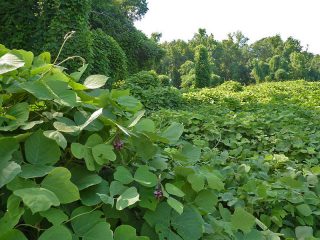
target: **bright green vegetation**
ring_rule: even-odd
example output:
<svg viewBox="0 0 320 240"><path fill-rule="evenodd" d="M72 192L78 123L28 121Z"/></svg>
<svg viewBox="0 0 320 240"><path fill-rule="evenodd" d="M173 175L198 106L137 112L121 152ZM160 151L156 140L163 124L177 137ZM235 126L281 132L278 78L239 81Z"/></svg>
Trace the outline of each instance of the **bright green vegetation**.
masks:
<svg viewBox="0 0 320 240"><path fill-rule="evenodd" d="M51 1L14 0L0 3L0 240L264 240L320 240L320 166L320 81L320 57L304 50L299 41L291 37L285 40L278 36L266 37L250 45L241 32L230 34L226 40L217 41L202 28L189 42L179 40L160 44L161 33L155 33L149 38L134 27L134 21L141 18L148 11L146 0L57 0ZM287 79L302 79L294 82Z"/></svg>

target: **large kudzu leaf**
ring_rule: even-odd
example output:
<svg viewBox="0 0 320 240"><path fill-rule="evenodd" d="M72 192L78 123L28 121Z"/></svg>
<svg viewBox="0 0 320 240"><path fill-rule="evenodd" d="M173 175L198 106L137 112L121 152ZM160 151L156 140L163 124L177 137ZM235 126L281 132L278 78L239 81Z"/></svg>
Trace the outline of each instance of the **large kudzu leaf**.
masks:
<svg viewBox="0 0 320 240"><path fill-rule="evenodd" d="M61 148L65 149L67 146L67 141L63 135L58 131L50 130L46 131L44 131L43 135L55 141L56 141L56 142Z"/></svg>
<svg viewBox="0 0 320 240"><path fill-rule="evenodd" d="M177 213L181 214L183 213L183 209L184 207L182 203L175 199L171 197L170 196L167 200L168 205L174 209Z"/></svg>
<svg viewBox="0 0 320 240"><path fill-rule="evenodd" d="M55 141L44 136L42 131L37 131L28 138L25 143L25 151L26 159L29 163L33 164L46 165L52 165L56 163L60 158L61 153L59 147Z"/></svg>
<svg viewBox="0 0 320 240"><path fill-rule="evenodd" d="M218 177L213 173L208 173L207 172L206 177L208 184L209 188L214 189L220 191L224 189L224 184L220 178Z"/></svg>
<svg viewBox="0 0 320 240"><path fill-rule="evenodd" d="M24 66L24 61L19 58L15 55L10 53L7 53L1 57L0 60L0 74L4 74L5 73L10 72Z"/></svg>
<svg viewBox="0 0 320 240"><path fill-rule="evenodd" d="M60 209L56 208L50 208L49 210L42 212L40 212L40 215L44 217L50 222L54 225L58 225L68 220L68 216Z"/></svg>
<svg viewBox="0 0 320 240"><path fill-rule="evenodd" d="M122 96L117 99L117 103L124 107L127 111L131 111L134 112L141 109L142 108L142 104L135 98L131 96Z"/></svg>
<svg viewBox="0 0 320 240"><path fill-rule="evenodd" d="M0 240L28 240L22 232L16 229L13 229L9 231L4 234L1 234L0 232Z"/></svg>
<svg viewBox="0 0 320 240"><path fill-rule="evenodd" d="M127 225L119 225L121 226L117 227L114 233L114 240L149 240L149 238L147 237L140 237L136 235L136 229L131 226Z"/></svg>
<svg viewBox="0 0 320 240"><path fill-rule="evenodd" d="M65 204L73 202L80 199L80 195L77 186L70 181L71 177L71 174L68 169L61 167L57 167L48 174L43 180L41 184L42 186L43 187L53 192L58 198L60 202L60 203Z"/></svg>
<svg viewBox="0 0 320 240"><path fill-rule="evenodd" d="M191 185L192 189L196 191L197 192L198 192L204 189L205 187L205 177L203 175L194 173L195 174L192 174L188 175L187 179L188 181Z"/></svg>
<svg viewBox="0 0 320 240"><path fill-rule="evenodd" d="M103 214L103 212L99 211L92 211L92 208L83 206L77 208L72 212L71 217L71 224L74 231L78 236L82 237L88 232L96 225L101 222L105 222L105 219L102 218Z"/></svg>
<svg viewBox="0 0 320 240"><path fill-rule="evenodd" d="M77 102L76 97L77 97L76 93L72 90L69 89L68 84L67 82L56 80L46 81L46 86L52 95L55 102L59 103L59 104L71 107L73 107L77 105Z"/></svg>
<svg viewBox="0 0 320 240"><path fill-rule="evenodd" d="M133 178L131 172L126 168L122 166L118 166L116 169L116 172L114 174L114 179L124 184L128 184L132 182L133 180Z"/></svg>
<svg viewBox="0 0 320 240"><path fill-rule="evenodd" d="M12 154L19 149L19 145L16 139L12 138L0 138L0 163L4 163L7 162L12 159Z"/></svg>
<svg viewBox="0 0 320 240"><path fill-rule="evenodd" d="M153 187L157 185L158 181L157 177L154 173L150 172L148 166L140 166L135 173L134 178L134 180L144 186L149 187Z"/></svg>
<svg viewBox="0 0 320 240"><path fill-rule="evenodd" d="M216 194L211 190L204 190L199 192L194 201L195 203L200 209L201 210L207 213L211 213L215 210L215 206L218 202L218 198Z"/></svg>
<svg viewBox="0 0 320 240"><path fill-rule="evenodd" d="M11 131L15 130L21 126L25 125L25 122L28 120L29 116L29 107L28 103L24 102L23 103L19 103L8 109L5 115L6 120L5 118L4 122L6 123L5 126L0 126L0 131Z"/></svg>
<svg viewBox="0 0 320 240"><path fill-rule="evenodd" d="M71 170L72 176L71 181L77 186L80 191L87 188L98 184L102 182L102 178L97 174L89 171L82 167L78 166L71 168Z"/></svg>
<svg viewBox="0 0 320 240"><path fill-rule="evenodd" d="M87 77L84 82L84 86L88 88L89 89L96 89L101 87L105 85L108 79L109 78L104 75L92 75L88 77Z"/></svg>
<svg viewBox="0 0 320 240"><path fill-rule="evenodd" d="M311 238L312 240L313 234L313 228L309 226L297 226L295 229L295 233L298 240L305 240Z"/></svg>
<svg viewBox="0 0 320 240"><path fill-rule="evenodd" d="M96 185L89 187L85 189L80 192L81 200L82 204L88 206L93 206L98 204L101 203L101 199L99 195L105 195L109 194L109 185L107 181L103 180L102 181L102 182Z"/></svg>
<svg viewBox="0 0 320 240"><path fill-rule="evenodd" d="M116 207L117 210L122 210L134 204L138 201L139 201L139 195L136 188L135 187L131 187L126 190L117 198Z"/></svg>
<svg viewBox="0 0 320 240"><path fill-rule="evenodd" d="M84 234L82 239L85 240L113 240L113 233L111 229L110 228L110 224L106 222L99 222L94 226L87 232Z"/></svg>
<svg viewBox="0 0 320 240"><path fill-rule="evenodd" d="M26 206L29 207L33 214L41 211L45 211L49 209L52 206L59 206L60 204L59 200L55 194L49 190L44 188L25 188L23 189L15 190L14 193L15 195L20 197L23 201Z"/></svg>
<svg viewBox="0 0 320 240"><path fill-rule="evenodd" d="M99 165L103 165L109 162L110 161L115 161L116 159L116 155L113 151L113 147L112 145L104 144L98 144L92 148L92 153L95 160Z"/></svg>
<svg viewBox="0 0 320 240"><path fill-rule="evenodd" d="M55 240L59 239L68 240L72 240L72 236L70 230L68 229L64 226L59 225L55 225L43 232L38 239L39 240Z"/></svg>
<svg viewBox="0 0 320 240"><path fill-rule="evenodd" d="M188 206L186 206L183 211L184 212L180 215L176 214L176 216L171 219L171 226L179 235L184 240L196 240L201 239L203 232L204 227L204 223L202 218L198 211L192 207Z"/></svg>
<svg viewBox="0 0 320 240"><path fill-rule="evenodd" d="M0 188L1 188L5 185L10 182L21 172L21 168L19 164L16 163L11 161L12 162L7 162L1 163L0 161Z"/></svg>
<svg viewBox="0 0 320 240"><path fill-rule="evenodd" d="M165 184L165 189L168 193L179 197L183 197L185 194L184 192L179 189L179 188L172 184L168 183Z"/></svg>
<svg viewBox="0 0 320 240"><path fill-rule="evenodd" d="M246 211L242 208L236 208L234 213L231 217L231 222L233 229L240 230L244 232L245 233L249 233L252 229L255 224L255 217L251 214Z"/></svg>
<svg viewBox="0 0 320 240"><path fill-rule="evenodd" d="M183 125L179 123L173 122L169 127L165 129L161 136L164 138L168 139L170 144L174 144L178 141L184 130L184 129Z"/></svg>

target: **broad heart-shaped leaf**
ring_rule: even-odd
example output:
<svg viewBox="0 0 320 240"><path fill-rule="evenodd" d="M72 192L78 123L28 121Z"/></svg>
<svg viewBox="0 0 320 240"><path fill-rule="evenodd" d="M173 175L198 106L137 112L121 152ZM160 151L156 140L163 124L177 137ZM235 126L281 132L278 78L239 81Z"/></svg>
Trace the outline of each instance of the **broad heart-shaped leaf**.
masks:
<svg viewBox="0 0 320 240"><path fill-rule="evenodd" d="M171 197L170 196L167 200L167 202L171 208L172 207L177 213L181 214L183 213L183 209L184 207L182 203L175 199Z"/></svg>
<svg viewBox="0 0 320 240"><path fill-rule="evenodd" d="M92 153L95 160L98 164L103 165L109 162L110 161L115 161L116 159L116 155L113 151L113 147L112 145L104 144L98 144L92 148Z"/></svg>
<svg viewBox="0 0 320 240"><path fill-rule="evenodd" d="M46 86L52 95L55 102L59 103L59 104L71 107L73 107L77 105L76 96L77 98L76 92L67 88L69 88L68 83L63 81L57 80L49 80L51 81L46 81Z"/></svg>
<svg viewBox="0 0 320 240"><path fill-rule="evenodd" d="M27 207L29 207L33 214L37 212L45 211L49 209L52 206L59 206L60 204L59 200L56 195L52 192L46 189L42 188L26 188L22 189L16 190L13 193L17 196L21 197L24 203Z"/></svg>
<svg viewBox="0 0 320 240"><path fill-rule="evenodd" d="M116 207L117 210L122 210L129 206L133 205L134 204L138 201L139 201L139 195L136 188L135 187L131 187L126 190L117 198Z"/></svg>
<svg viewBox="0 0 320 240"><path fill-rule="evenodd" d="M59 147L55 141L50 139L49 139L43 135L43 132L39 131L37 131L37 132L33 134L26 140L25 145L25 151L26 159L29 163L43 165L52 165L56 163L60 158L61 153Z"/></svg>
<svg viewBox="0 0 320 240"><path fill-rule="evenodd" d="M71 217L71 224L75 233L79 236L81 237L85 235L88 232L97 224L100 222L105 222L105 219L102 218L103 214L103 212L99 211L92 211L92 208L83 206L82 206L78 208L77 208L72 212Z"/></svg>
<svg viewBox="0 0 320 240"><path fill-rule="evenodd" d="M308 226L298 226L295 228L295 232L297 239L298 240L305 240L309 238L313 237L313 231L312 227Z"/></svg>
<svg viewBox="0 0 320 240"><path fill-rule="evenodd" d="M108 79L109 78L104 75L92 75L88 77L87 77L84 82L84 86L85 86L89 89L96 89L101 87L105 85Z"/></svg>
<svg viewBox="0 0 320 240"><path fill-rule="evenodd" d="M297 209L300 214L304 216L310 216L312 213L312 211L308 204L302 204L295 207L297 208Z"/></svg>
<svg viewBox="0 0 320 240"><path fill-rule="evenodd" d="M43 232L38 239L39 240L55 240L59 239L68 240L72 240L72 236L70 231L66 227L59 225L55 225Z"/></svg>
<svg viewBox="0 0 320 240"><path fill-rule="evenodd" d="M56 142L61 148L65 149L67 146L67 141L63 135L58 131L50 130L46 131L44 131L43 135L55 141L56 141Z"/></svg>
<svg viewBox="0 0 320 240"><path fill-rule="evenodd" d="M131 172L126 168L122 166L118 166L116 169L116 172L114 174L114 179L124 184L128 184L132 182L133 180L133 178Z"/></svg>
<svg viewBox="0 0 320 240"><path fill-rule="evenodd" d="M157 185L158 181L157 177L154 173L150 172L148 166L140 166L135 173L134 178L134 180L144 186L149 187L153 187Z"/></svg>
<svg viewBox="0 0 320 240"><path fill-rule="evenodd" d="M218 177L213 173L207 173L206 176L209 188L214 189L220 191L224 189L224 184L220 178Z"/></svg>
<svg viewBox="0 0 320 240"><path fill-rule="evenodd" d="M130 127L134 127L144 115L145 114L145 110L140 110L142 111L139 111L135 114L134 115L132 119L131 119L129 124L128 125L129 129Z"/></svg>
<svg viewBox="0 0 320 240"><path fill-rule="evenodd" d="M9 161L12 157L12 154L16 151L18 150L19 146L18 142L13 138L0 138L0 163L4 163Z"/></svg>
<svg viewBox="0 0 320 240"><path fill-rule="evenodd" d="M10 53L7 53L1 57L0 60L0 74L3 74L17 69L24 66L24 61L17 57L17 56Z"/></svg>
<svg viewBox="0 0 320 240"><path fill-rule="evenodd" d="M0 240L28 240L22 232L16 229L13 229L9 231L4 234L0 233Z"/></svg>
<svg viewBox="0 0 320 240"><path fill-rule="evenodd" d="M68 216L60 209L56 208L50 208L50 209L44 212L40 212L40 215L46 218L50 222L54 225L58 225L62 223L67 220L68 220Z"/></svg>
<svg viewBox="0 0 320 240"><path fill-rule="evenodd" d="M134 112L141 109L142 108L142 104L135 98L131 96L122 96L117 99L117 103L124 107L127 111Z"/></svg>
<svg viewBox="0 0 320 240"><path fill-rule="evenodd" d="M9 108L6 112L6 116L7 116L5 120L6 126L2 126L0 127L0 131L11 131L15 130L21 126L26 124L25 123L29 117L29 107L28 103L24 102L16 104L12 107Z"/></svg>
<svg viewBox="0 0 320 240"><path fill-rule="evenodd" d="M18 175L21 177L26 179L31 178L33 178L42 177L46 175L54 169L55 168L51 166L39 165L25 164L21 166L22 172Z"/></svg>
<svg viewBox="0 0 320 240"><path fill-rule="evenodd" d="M192 189L196 191L197 192L198 192L204 189L205 185L205 177L203 175L194 173L195 174L192 174L188 175L187 179L188 181L191 185Z"/></svg>
<svg viewBox="0 0 320 240"><path fill-rule="evenodd" d="M201 238L203 234L204 224L203 220L201 216L197 210L187 205L184 209L183 213L180 215L176 214L176 217L171 218L171 226L179 235L184 240L196 240L201 239Z"/></svg>
<svg viewBox="0 0 320 240"><path fill-rule="evenodd" d="M96 185L102 182L102 179L98 174L91 172L80 166L76 166L71 169L72 176L71 181L77 186L80 191L89 187L92 186Z"/></svg>
<svg viewBox="0 0 320 240"><path fill-rule="evenodd" d="M106 222L99 222L94 226L86 233L84 235L82 239L85 240L113 240L113 233L111 229L110 228L110 224Z"/></svg>
<svg viewBox="0 0 320 240"><path fill-rule="evenodd" d="M155 124L152 120L148 119L143 119L137 123L135 127L136 130L140 132L155 132Z"/></svg>
<svg viewBox="0 0 320 240"><path fill-rule="evenodd" d="M131 226L127 225L119 225L121 226L117 227L114 233L114 240L149 240L149 238L147 237L140 237L136 236L136 229Z"/></svg>
<svg viewBox="0 0 320 240"><path fill-rule="evenodd" d="M99 198L99 194L109 194L109 184L107 181L103 180L102 181L102 182L98 184L85 189L80 192L81 200L82 204L88 206L93 206L98 204L102 201L100 197Z"/></svg>
<svg viewBox="0 0 320 240"><path fill-rule="evenodd" d="M233 229L240 230L241 230L245 233L249 233L252 229L255 224L255 217L251 214L246 211L242 208L236 208L234 213L231 217L231 222Z"/></svg>
<svg viewBox="0 0 320 240"><path fill-rule="evenodd" d="M170 144L174 144L178 141L184 130L184 129L183 125L179 123L173 122L169 127L165 129L161 136L167 139L168 139Z"/></svg>
<svg viewBox="0 0 320 240"><path fill-rule="evenodd" d="M166 183L165 186L166 191L170 194L180 197L183 197L185 195L184 192L179 189L179 188L172 184L168 183Z"/></svg>
<svg viewBox="0 0 320 240"><path fill-rule="evenodd" d="M43 180L41 184L42 186L43 187L53 192L58 198L60 202L60 203L65 204L73 202L80 199L80 195L77 186L70 181L71 177L71 174L68 169L61 167L57 167L48 174Z"/></svg>
<svg viewBox="0 0 320 240"><path fill-rule="evenodd" d="M140 134L139 137L132 137L132 143L136 149L137 155L138 155L144 160L148 160L152 158L156 155L157 151L157 148L146 135Z"/></svg>
<svg viewBox="0 0 320 240"><path fill-rule="evenodd" d="M0 161L0 188L1 188L6 184L13 180L21 171L21 169L20 165L14 162L10 161L11 162L7 162L1 163Z"/></svg>
<svg viewBox="0 0 320 240"><path fill-rule="evenodd" d="M215 210L215 206L218 202L218 198L215 193L211 190L204 190L200 192L199 192L196 197L194 201L197 206L203 211L207 213L211 213Z"/></svg>

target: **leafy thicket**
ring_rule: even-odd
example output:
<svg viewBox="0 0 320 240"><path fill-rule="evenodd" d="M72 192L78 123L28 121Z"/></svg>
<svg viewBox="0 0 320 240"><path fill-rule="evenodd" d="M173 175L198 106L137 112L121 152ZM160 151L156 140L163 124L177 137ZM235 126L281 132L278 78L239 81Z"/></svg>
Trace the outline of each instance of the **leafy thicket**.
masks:
<svg viewBox="0 0 320 240"><path fill-rule="evenodd" d="M206 89L183 94L184 104L180 111L163 110L152 113L152 118L163 127L173 121L183 122L185 129L182 138L200 148L202 153L202 163L215 169L220 177L219 183L215 183L219 189L212 198L216 200L210 206L208 201L206 206L211 212L202 214L209 224L211 231L210 237L204 239L320 239L319 212L320 203L319 198L320 191L319 184L320 129L319 124L320 84L302 81L293 81L261 84L244 87L236 82L227 82L216 88ZM188 178L192 179L191 183L194 188L202 184L203 174L195 176L185 170L185 175L191 174ZM241 232L233 231L238 228Z"/></svg>
<svg viewBox="0 0 320 240"><path fill-rule="evenodd" d="M195 87L198 88L209 87L210 85L210 68L208 56L208 52L206 48L202 45L199 45L196 50L195 57Z"/></svg>
<svg viewBox="0 0 320 240"><path fill-rule="evenodd" d="M247 43L249 39L240 32L229 34L227 39L220 41L216 40L212 34L208 35L205 29L200 29L190 41L176 40L169 42L165 42L161 45L166 51L166 55L162 58L160 63L156 68L158 73L171 76L173 86L187 88L194 87L196 79L195 72L199 66L193 61L197 58L199 46L204 46L208 52L208 62L210 66L206 63L206 67L197 73L197 75L207 75L203 78L207 81L211 78L211 85L206 84L203 86L215 86L225 81L232 80L237 81L243 84L247 84L268 81L281 81L291 79L320 80L319 55L313 54L302 48L300 41L291 37L284 40L279 35L263 38L251 44ZM197 86L203 87L201 84Z"/></svg>

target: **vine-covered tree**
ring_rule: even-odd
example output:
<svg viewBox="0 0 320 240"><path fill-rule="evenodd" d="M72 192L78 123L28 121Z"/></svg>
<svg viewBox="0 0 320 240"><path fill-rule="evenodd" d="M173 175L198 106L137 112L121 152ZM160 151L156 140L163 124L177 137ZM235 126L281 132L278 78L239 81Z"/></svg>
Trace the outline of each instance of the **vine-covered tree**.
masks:
<svg viewBox="0 0 320 240"><path fill-rule="evenodd" d="M206 47L202 45L199 45L196 50L195 55L195 87L199 88L208 87L210 86L210 75L211 77L210 65L208 55L208 51Z"/></svg>

